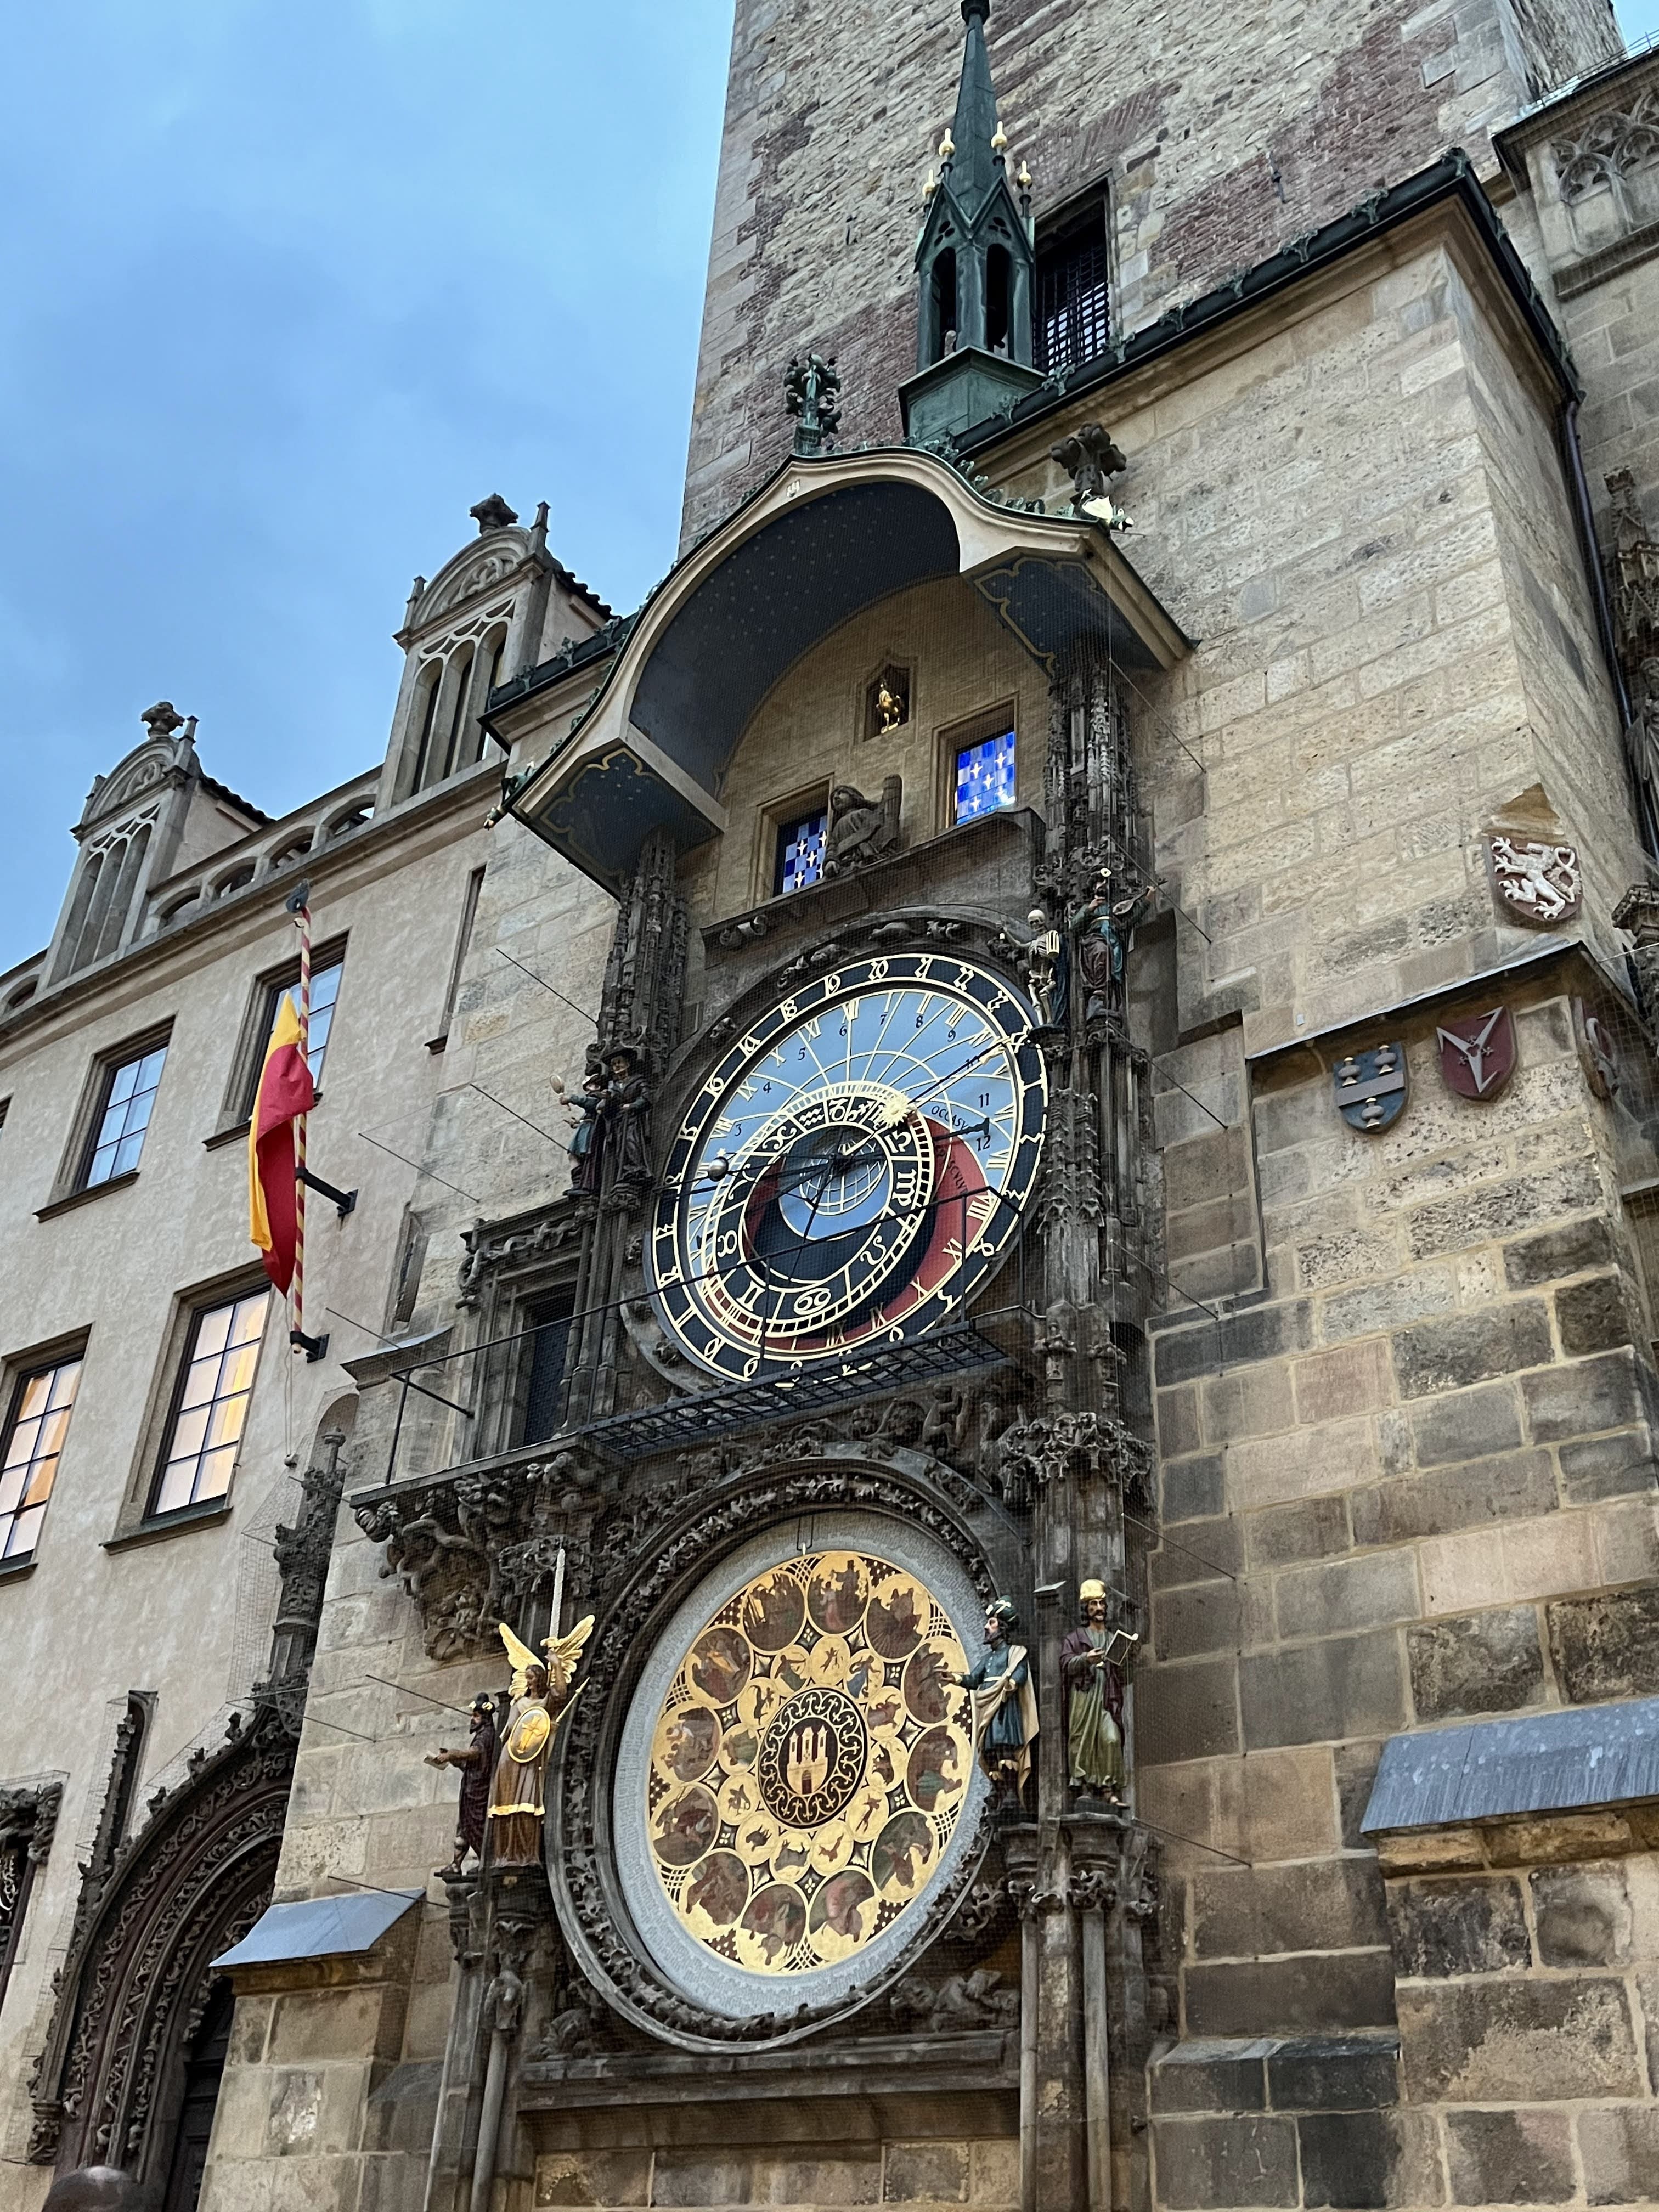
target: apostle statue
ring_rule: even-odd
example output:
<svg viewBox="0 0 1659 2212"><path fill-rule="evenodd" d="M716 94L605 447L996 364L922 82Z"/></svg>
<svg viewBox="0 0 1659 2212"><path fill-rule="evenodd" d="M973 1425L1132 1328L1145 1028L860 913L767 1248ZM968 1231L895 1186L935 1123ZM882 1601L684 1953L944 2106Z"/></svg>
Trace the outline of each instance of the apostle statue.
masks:
<svg viewBox="0 0 1659 2212"><path fill-rule="evenodd" d="M469 1743L465 1748L441 1747L424 1760L429 1766L458 1768L461 1774L453 1861L450 1866L438 1870L438 1879L452 1879L460 1875L469 1850L482 1863L498 1744L495 1699L483 1692L472 1700L469 1724Z"/></svg>
<svg viewBox="0 0 1659 2212"><path fill-rule="evenodd" d="M496 1759L488 1808L488 1864L497 1869L534 1867L541 1863L546 1773L557 1726L574 1701L574 1674L593 1623L590 1614L562 1638L554 1634L544 1640L545 1663L502 1622L499 1632L514 1668L506 1731Z"/></svg>
<svg viewBox="0 0 1659 2212"><path fill-rule="evenodd" d="M984 1651L969 1672L956 1679L971 1695L974 1741L981 1765L994 1786L996 1810L1012 1814L1018 1811L1031 1763L1031 1748L1039 1729L1037 1706L1026 1647L1010 1640L1019 1622L1012 1601L1003 1596L987 1607L984 1629Z"/></svg>
<svg viewBox="0 0 1659 2212"><path fill-rule="evenodd" d="M1130 1646L1139 1640L1128 1631L1107 1626L1107 1588L1099 1579L1086 1579L1079 1586L1082 1620L1065 1638L1061 1649L1061 1670L1068 1697L1068 1760L1072 1788L1084 1796L1101 1798L1111 1804L1121 1803L1125 1777L1122 1723L1124 1695L1123 1663Z"/></svg>

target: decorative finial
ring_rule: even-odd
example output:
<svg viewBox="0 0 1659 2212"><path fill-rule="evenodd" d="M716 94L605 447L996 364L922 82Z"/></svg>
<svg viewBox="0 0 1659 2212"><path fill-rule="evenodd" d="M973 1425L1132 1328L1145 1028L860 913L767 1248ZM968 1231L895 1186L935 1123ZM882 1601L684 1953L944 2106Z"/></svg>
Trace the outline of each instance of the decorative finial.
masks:
<svg viewBox="0 0 1659 2212"><path fill-rule="evenodd" d="M821 452L825 437L833 437L839 427L841 410L839 398L842 380L835 369L835 356L825 357L810 350L804 358L793 357L784 379L786 411L798 419L793 447L795 455L809 457Z"/></svg>
<svg viewBox="0 0 1659 2212"><path fill-rule="evenodd" d="M170 701L162 700L142 714L141 720L153 739L169 737L183 726L185 718L178 713Z"/></svg>
<svg viewBox="0 0 1659 2212"><path fill-rule="evenodd" d="M939 180L937 173L931 166L922 189L922 197L924 204L929 204L939 190Z"/></svg>
<svg viewBox="0 0 1659 2212"><path fill-rule="evenodd" d="M1000 156L1005 151L1008 143L1007 135L1000 118L990 143L993 151Z"/></svg>
<svg viewBox="0 0 1659 2212"><path fill-rule="evenodd" d="M1016 179L1017 185L1021 191L1029 192L1032 186L1032 178L1027 164L1022 160Z"/></svg>
<svg viewBox="0 0 1659 2212"><path fill-rule="evenodd" d="M519 520L518 515L499 494L492 494L468 509L470 515L477 521L480 536L510 526Z"/></svg>
<svg viewBox="0 0 1659 2212"><path fill-rule="evenodd" d="M949 127L947 126L938 147L939 157L942 164L948 164L954 157L957 149Z"/></svg>

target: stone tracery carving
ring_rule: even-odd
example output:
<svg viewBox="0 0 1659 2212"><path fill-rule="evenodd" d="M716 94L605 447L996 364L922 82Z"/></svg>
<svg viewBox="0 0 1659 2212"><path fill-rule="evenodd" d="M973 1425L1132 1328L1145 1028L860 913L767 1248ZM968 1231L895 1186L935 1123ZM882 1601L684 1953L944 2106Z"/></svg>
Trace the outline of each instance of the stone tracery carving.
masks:
<svg viewBox="0 0 1659 2212"><path fill-rule="evenodd" d="M1629 110L1608 109L1589 118L1576 138L1557 140L1553 148L1561 200L1569 206L1602 189L1617 191L1620 182L1635 171L1659 161L1659 95L1650 90L1640 94Z"/></svg>

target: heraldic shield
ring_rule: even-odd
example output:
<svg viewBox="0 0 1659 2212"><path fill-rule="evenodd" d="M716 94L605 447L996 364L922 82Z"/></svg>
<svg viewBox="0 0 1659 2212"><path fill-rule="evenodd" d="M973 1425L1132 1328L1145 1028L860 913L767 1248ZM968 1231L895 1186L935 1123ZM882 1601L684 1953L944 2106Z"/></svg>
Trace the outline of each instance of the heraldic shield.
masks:
<svg viewBox="0 0 1659 2212"><path fill-rule="evenodd" d="M1516 1060L1516 1038L1512 1018L1507 1007L1501 1006L1443 1025L1437 1030L1440 1070L1446 1085L1455 1094L1472 1100L1485 1101L1498 1096L1513 1073Z"/></svg>
<svg viewBox="0 0 1659 2212"><path fill-rule="evenodd" d="M1343 1118L1352 1127L1367 1134L1378 1133L1391 1126L1400 1116L1407 1102L1408 1085L1404 1046L1398 1042L1383 1044L1338 1060L1332 1077L1337 1103Z"/></svg>

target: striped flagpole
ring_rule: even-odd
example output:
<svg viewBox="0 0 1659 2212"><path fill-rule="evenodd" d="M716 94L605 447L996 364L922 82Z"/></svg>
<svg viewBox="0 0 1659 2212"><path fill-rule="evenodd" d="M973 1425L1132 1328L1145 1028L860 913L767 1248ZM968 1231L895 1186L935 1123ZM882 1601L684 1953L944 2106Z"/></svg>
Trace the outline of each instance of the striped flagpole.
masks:
<svg viewBox="0 0 1659 2212"><path fill-rule="evenodd" d="M303 1335L304 1321L303 1302L307 1115L298 1115L295 1136L295 1254L292 1287L291 1328L295 1335ZM308 1066L312 948L311 915L307 899L294 911L300 938L299 1007L300 1050Z"/></svg>

